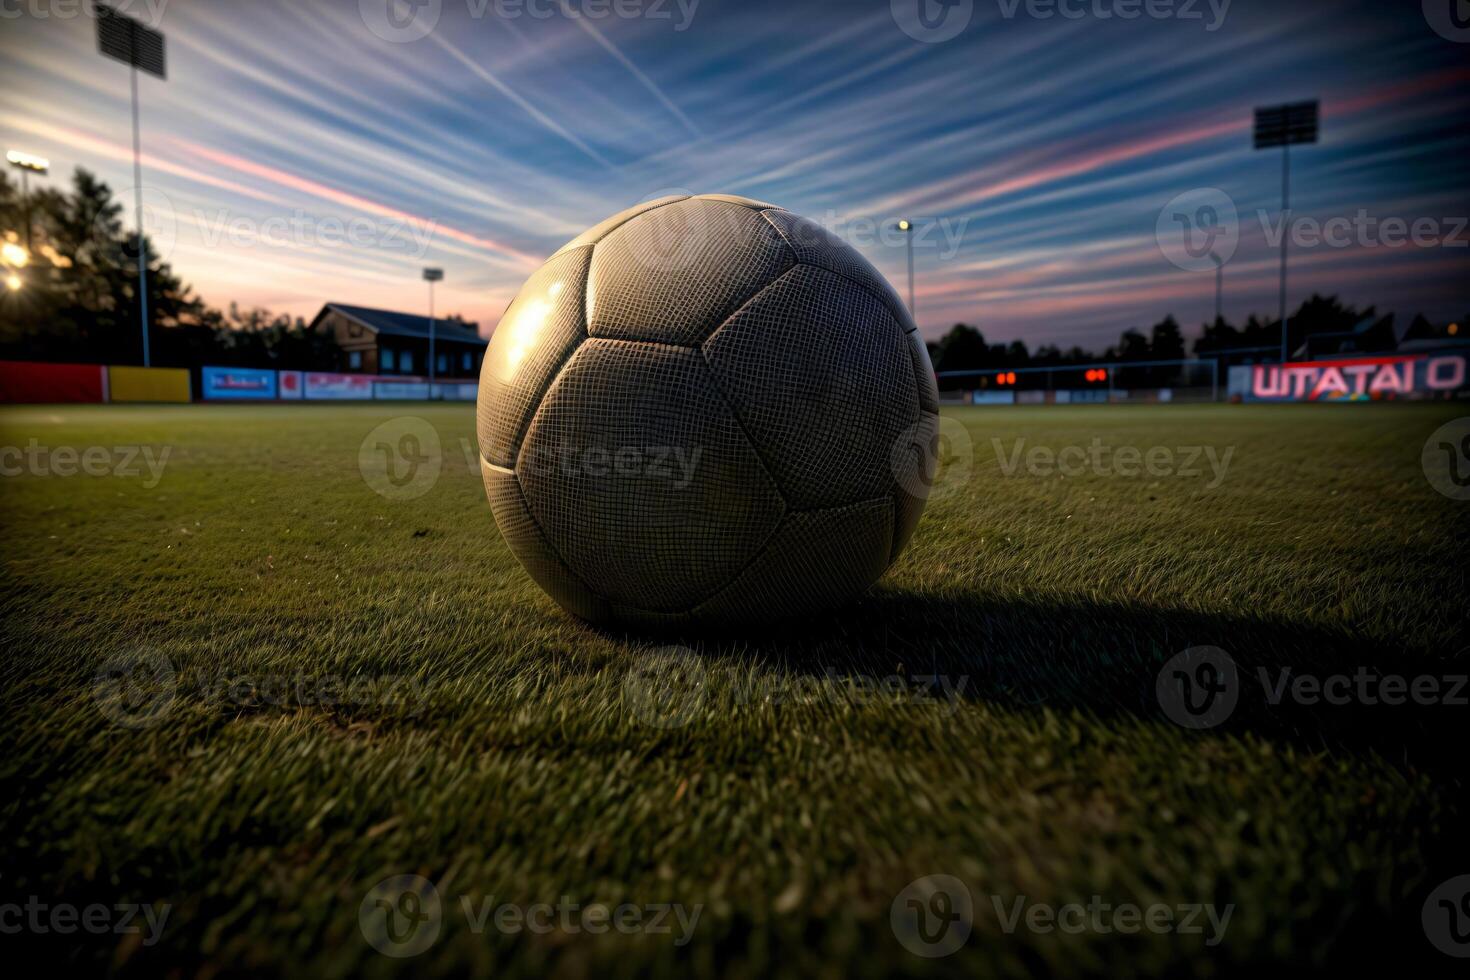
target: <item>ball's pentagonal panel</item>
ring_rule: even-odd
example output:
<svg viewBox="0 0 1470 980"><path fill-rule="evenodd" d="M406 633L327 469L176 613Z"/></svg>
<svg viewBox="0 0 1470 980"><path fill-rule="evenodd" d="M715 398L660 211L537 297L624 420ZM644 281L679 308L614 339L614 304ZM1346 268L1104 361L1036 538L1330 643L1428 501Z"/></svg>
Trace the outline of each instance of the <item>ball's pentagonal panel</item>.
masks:
<svg viewBox="0 0 1470 980"><path fill-rule="evenodd" d="M560 254L585 245L591 245L601 241L606 235L635 217L666 205L688 199L688 195L674 195L643 202L605 219L561 247L556 254Z"/></svg>
<svg viewBox="0 0 1470 980"><path fill-rule="evenodd" d="M912 534L933 481L938 442L938 397L926 351L897 295L867 261L825 229L759 201L724 195L651 201L606 220L562 249L530 279L497 328L482 371L478 420L487 492L507 544L543 588L575 615L604 624L685 627L717 622L745 624L814 611L854 596L880 576Z"/></svg>
<svg viewBox="0 0 1470 980"><path fill-rule="evenodd" d="M750 616L751 610L765 610L770 617L786 618L825 608L862 591L881 575L891 561L894 515L888 500L876 500L835 508L789 514L753 562L727 586L697 608L696 613L713 621L731 621Z"/></svg>
<svg viewBox="0 0 1470 980"><path fill-rule="evenodd" d="M555 374L585 335L583 319L583 299L592 246L586 246L558 255L546 263L524 285L500 321L482 361L477 417L480 451L487 462L509 468L531 417Z"/></svg>
<svg viewBox="0 0 1470 980"><path fill-rule="evenodd" d="M531 514L573 573L613 603L659 612L686 612L729 581L755 555L784 514L782 498L714 386L697 350L592 338L581 345L546 394L524 440L516 467Z"/></svg>
<svg viewBox="0 0 1470 980"><path fill-rule="evenodd" d="M669 204L636 216L605 236L594 248L587 299L589 336L695 346L739 306L793 264L792 252L759 210L699 197Z"/></svg>
<svg viewBox="0 0 1470 980"><path fill-rule="evenodd" d="M487 492L497 524L507 544L535 582L565 608L586 619L595 621L608 618L609 605L571 571L555 552L527 508L517 477L509 471L492 466L481 466Z"/></svg>
<svg viewBox="0 0 1470 980"><path fill-rule="evenodd" d="M895 442L918 421L919 405L912 359L904 331L877 296L824 269L799 264L761 292L720 327L702 347L720 387L794 510L808 510L888 497L895 480L889 459Z"/></svg>
<svg viewBox="0 0 1470 980"><path fill-rule="evenodd" d="M766 217L778 229L799 262L828 270L850 278L880 298L907 332L916 328L908 310L886 279L859 253L834 233L817 223L783 210L776 209L765 212Z"/></svg>

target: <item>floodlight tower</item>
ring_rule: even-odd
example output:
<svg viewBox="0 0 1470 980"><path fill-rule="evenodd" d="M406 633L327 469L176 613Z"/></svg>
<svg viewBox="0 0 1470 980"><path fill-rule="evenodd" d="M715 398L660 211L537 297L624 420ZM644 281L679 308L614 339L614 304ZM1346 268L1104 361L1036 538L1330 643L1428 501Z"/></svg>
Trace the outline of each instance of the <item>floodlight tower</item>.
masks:
<svg viewBox="0 0 1470 980"><path fill-rule="evenodd" d="M19 151L12 150L7 153L7 163L21 171L22 197L26 226L26 248L28 252L34 251L32 234L31 205L28 181L30 173L46 176L49 172L49 161L44 158Z"/></svg>
<svg viewBox="0 0 1470 980"><path fill-rule="evenodd" d="M135 214L137 241L140 308L144 367L149 366L149 319L147 297L147 262L143 215L141 154L138 85L139 69L166 81L165 39L163 34L105 4L94 3L99 53L130 65L134 170Z"/></svg>
<svg viewBox="0 0 1470 980"><path fill-rule="evenodd" d="M436 372L435 347L435 327L434 284L444 279L444 271L440 268L424 268L423 273L423 278L429 286L429 399L433 401Z"/></svg>
<svg viewBox="0 0 1470 980"><path fill-rule="evenodd" d="M1286 310L1288 241L1290 232L1289 181L1289 146L1296 144L1317 143L1319 131L1319 101L1311 100L1303 102L1256 108L1254 116L1254 148L1258 150L1277 147L1282 147L1282 208L1279 304L1281 328L1281 360L1283 373L1289 357L1289 334Z"/></svg>

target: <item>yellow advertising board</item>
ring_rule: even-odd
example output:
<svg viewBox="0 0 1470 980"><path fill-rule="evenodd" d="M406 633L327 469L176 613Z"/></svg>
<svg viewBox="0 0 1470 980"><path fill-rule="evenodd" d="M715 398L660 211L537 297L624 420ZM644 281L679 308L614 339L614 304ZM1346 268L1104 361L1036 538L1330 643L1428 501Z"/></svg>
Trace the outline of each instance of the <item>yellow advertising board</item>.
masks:
<svg viewBox="0 0 1470 980"><path fill-rule="evenodd" d="M132 366L108 366L108 399L113 402L154 402L187 403L191 401L191 390L189 370L180 368L147 368Z"/></svg>

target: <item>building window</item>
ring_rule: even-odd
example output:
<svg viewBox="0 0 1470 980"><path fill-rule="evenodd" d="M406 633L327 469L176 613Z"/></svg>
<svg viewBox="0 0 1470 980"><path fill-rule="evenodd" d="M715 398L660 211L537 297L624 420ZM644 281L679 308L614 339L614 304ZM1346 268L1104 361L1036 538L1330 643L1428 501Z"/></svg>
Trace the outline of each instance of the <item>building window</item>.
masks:
<svg viewBox="0 0 1470 980"><path fill-rule="evenodd" d="M436 356L436 372L440 374L446 373L448 369L448 361L447 356L441 353Z"/></svg>
<svg viewBox="0 0 1470 980"><path fill-rule="evenodd" d="M395 354L392 349L384 348L381 354L382 364L381 366L383 371L388 372L395 370Z"/></svg>
<svg viewBox="0 0 1470 980"><path fill-rule="evenodd" d="M472 369L473 356L471 352L463 352L461 359L461 370L467 373Z"/></svg>
<svg viewBox="0 0 1470 980"><path fill-rule="evenodd" d="M350 351L348 357L348 365L351 370L360 370L362 366L362 351Z"/></svg>
<svg viewBox="0 0 1470 980"><path fill-rule="evenodd" d="M413 358L412 351L406 351L401 352L399 362L400 370L405 374L413 374Z"/></svg>

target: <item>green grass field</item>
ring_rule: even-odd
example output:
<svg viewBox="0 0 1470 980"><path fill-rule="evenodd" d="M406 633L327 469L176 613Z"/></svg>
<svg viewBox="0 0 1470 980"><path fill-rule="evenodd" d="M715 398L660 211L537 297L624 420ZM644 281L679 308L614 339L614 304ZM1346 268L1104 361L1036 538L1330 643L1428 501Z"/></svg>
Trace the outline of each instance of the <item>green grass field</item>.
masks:
<svg viewBox="0 0 1470 980"><path fill-rule="evenodd" d="M1433 491L1420 467L1421 446L1438 425L1467 412L1449 405L947 409L958 445L912 546L866 599L826 617L742 635L654 637L603 634L569 619L525 576L498 536L475 469L473 406L15 407L0 412L0 447L76 448L145 446L168 457L156 482L139 456L136 475L61 475L63 457L0 479L4 539L0 903L169 905L161 935L27 929L4 937L93 971L147 976L261 972L328 977L387 974L800 976L1232 974L1276 960L1317 968L1436 958L1419 920L1425 895L1445 878L1468 872L1465 706L1270 704L1255 670L1448 676L1467 672L1467 507ZM1224 648L1241 667L1240 704L1219 727L1188 731L1165 717L1154 684L1170 657L1200 644ZM412 501L376 494L359 470L359 448L371 429L398 414L430 421L444 448L437 482ZM366 938L359 911L379 880L410 873L432 880L440 900L437 938L413 959L385 957ZM972 933L952 956L915 956L890 924L895 900L916 878L955 876L970 893ZM1043 928L1013 909L1093 902L1231 907L1224 935L1159 931ZM593 931L595 915L547 932L476 927L471 911L506 904L680 906L689 928ZM1090 446L1158 451L1154 474L1027 472L1029 450ZM165 671L117 692L104 668L130 662Z"/></svg>

